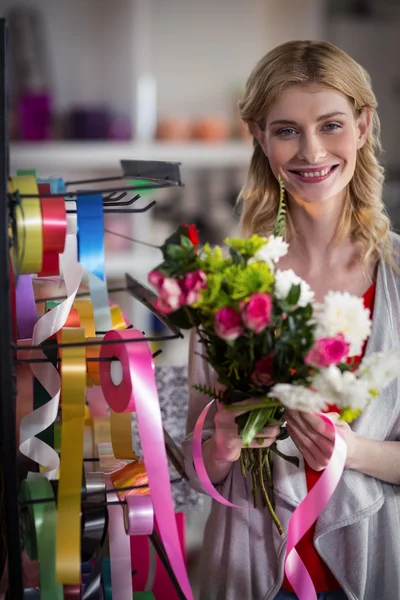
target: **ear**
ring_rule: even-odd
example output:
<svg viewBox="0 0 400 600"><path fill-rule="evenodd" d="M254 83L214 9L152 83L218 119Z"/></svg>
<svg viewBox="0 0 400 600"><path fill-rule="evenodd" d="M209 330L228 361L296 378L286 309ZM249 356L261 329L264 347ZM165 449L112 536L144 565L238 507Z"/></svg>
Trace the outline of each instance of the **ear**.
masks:
<svg viewBox="0 0 400 600"><path fill-rule="evenodd" d="M249 123L249 127L252 134L257 140L259 143L265 155L268 157L268 156L265 137L265 132L260 128L259 124L255 121L250 121Z"/></svg>
<svg viewBox="0 0 400 600"><path fill-rule="evenodd" d="M371 111L368 107L364 107L361 112L357 118L357 128L358 136L357 145L357 149L360 149L365 144L371 123L372 117Z"/></svg>

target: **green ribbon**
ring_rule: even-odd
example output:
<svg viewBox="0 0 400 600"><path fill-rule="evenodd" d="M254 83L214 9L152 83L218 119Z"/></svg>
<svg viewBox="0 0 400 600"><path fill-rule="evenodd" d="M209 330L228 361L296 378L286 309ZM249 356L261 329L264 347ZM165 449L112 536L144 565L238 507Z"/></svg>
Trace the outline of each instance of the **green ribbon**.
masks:
<svg viewBox="0 0 400 600"><path fill-rule="evenodd" d="M28 504L21 510L22 531L25 547L30 560L38 560L39 564L40 584L40 600L63 600L63 586L56 582L55 562L56 552L56 503L55 502L41 502ZM43 478L25 479L21 485L21 498L22 502L46 498L54 498L53 489L49 481Z"/></svg>

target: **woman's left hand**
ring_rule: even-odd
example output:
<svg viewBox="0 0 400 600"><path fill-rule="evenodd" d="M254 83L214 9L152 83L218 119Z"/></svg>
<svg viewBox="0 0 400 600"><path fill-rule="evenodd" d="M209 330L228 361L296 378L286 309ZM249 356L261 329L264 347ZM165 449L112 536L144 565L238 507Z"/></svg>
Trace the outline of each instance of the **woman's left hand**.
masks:
<svg viewBox="0 0 400 600"><path fill-rule="evenodd" d="M309 466L316 471L320 471L326 468L328 464L333 451L334 443L334 434L330 427L323 421L319 415L311 412L308 413L294 410L286 410L285 415L287 422L287 431ZM339 415L336 413L324 413L334 424L336 428L340 430L345 440L347 447L346 467L348 465L356 451L357 436L346 422L339 420Z"/></svg>

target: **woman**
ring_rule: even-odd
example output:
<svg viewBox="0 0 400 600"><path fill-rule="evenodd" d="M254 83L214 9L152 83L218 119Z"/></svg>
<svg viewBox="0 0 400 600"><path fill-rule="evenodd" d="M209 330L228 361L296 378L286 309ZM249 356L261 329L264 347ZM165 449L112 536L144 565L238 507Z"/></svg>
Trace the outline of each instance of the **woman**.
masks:
<svg viewBox="0 0 400 600"><path fill-rule="evenodd" d="M241 223L243 234L270 234L277 216L280 175L286 189L287 214L286 237L290 245L288 254L279 262L279 268L291 268L309 283L320 301L329 290L347 291L362 298L373 314L373 326L366 353L400 346L400 238L392 233L382 200L383 171L375 154L380 148L378 115L368 73L345 53L331 44L302 41L283 44L263 57L249 77L240 111L254 138L254 151L247 179L240 197L243 207ZM304 537L297 548L310 573L320 599L393 600L400 598L400 385L398 378L351 426L336 421L346 440L348 453L345 471L334 495L313 528ZM214 502L205 532L201 570L202 600L264 600L296 598L284 576L285 536L280 537L266 509L233 509ZM290 438L278 445L285 454L298 454L300 469L274 455L274 479L277 514L286 531L291 515L326 466L334 444L318 415L287 411L287 426ZM243 479L238 460L241 448L234 416L219 405L205 424L203 454L209 476L220 493L234 503L251 505L251 479ZM215 384L215 375L201 357L201 346L192 335L190 360L190 398L185 449L192 486L202 489L192 467L191 438L195 422L208 399L191 388L192 383ZM277 429L272 427L263 432L264 448L276 439ZM329 415L337 421L334 406Z"/></svg>

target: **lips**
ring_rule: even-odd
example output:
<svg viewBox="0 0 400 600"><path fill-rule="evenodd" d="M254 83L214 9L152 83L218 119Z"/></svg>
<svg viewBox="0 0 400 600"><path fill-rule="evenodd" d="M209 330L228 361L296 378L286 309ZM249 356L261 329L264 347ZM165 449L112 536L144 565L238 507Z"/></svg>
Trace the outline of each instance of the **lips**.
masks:
<svg viewBox="0 0 400 600"><path fill-rule="evenodd" d="M316 183L322 181L326 179L336 170L339 165L333 165L329 166L322 166L319 168L293 170L289 170L289 172L295 175L299 179L303 181L307 181L309 183Z"/></svg>

